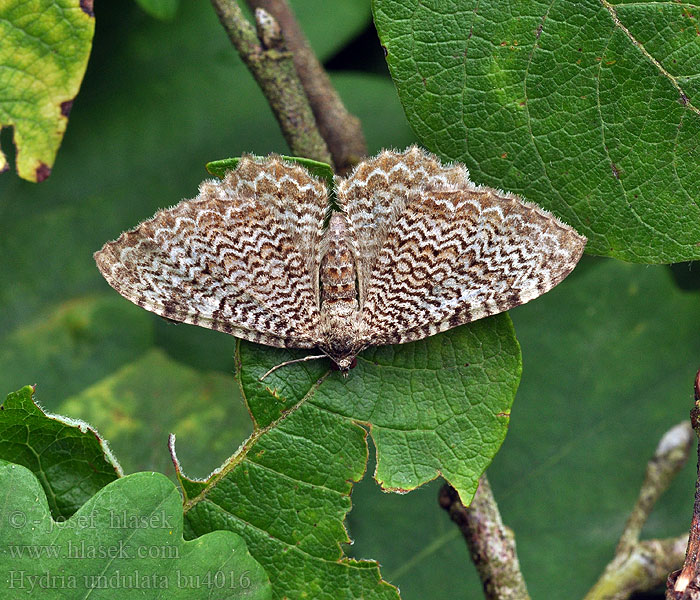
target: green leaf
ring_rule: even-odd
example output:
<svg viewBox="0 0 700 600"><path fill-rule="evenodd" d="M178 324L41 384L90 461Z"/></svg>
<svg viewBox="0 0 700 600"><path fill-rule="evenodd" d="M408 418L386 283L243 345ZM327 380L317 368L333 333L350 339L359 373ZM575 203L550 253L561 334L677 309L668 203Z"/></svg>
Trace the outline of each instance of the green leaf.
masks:
<svg viewBox="0 0 700 600"><path fill-rule="evenodd" d="M252 430L248 412L238 396L237 386L231 374L196 370L170 358L162 350L153 348L141 356L59 405L56 412L85 420L96 426L105 437L127 473L150 468L169 474L173 474L173 465L167 450L168 435L174 432L177 436L182 458L189 470L199 476L206 476L222 463ZM230 337L232 351L235 340Z"/></svg>
<svg viewBox="0 0 700 600"><path fill-rule="evenodd" d="M167 21L172 20L176 14L180 3L179 0L136 0L137 4L147 13L155 18Z"/></svg>
<svg viewBox="0 0 700 600"><path fill-rule="evenodd" d="M39 479L49 500L50 511L55 518L66 519L99 490L120 476L121 469L96 431L84 423L45 413L34 403L32 386L26 386L19 391L9 394L0 408L0 459L23 465L32 471Z"/></svg>
<svg viewBox="0 0 700 600"><path fill-rule="evenodd" d="M325 163L306 158L281 155L280 157L287 161L296 163L307 169L314 176L325 181L330 190L334 184L334 172L331 166ZM207 171L213 175L222 179L225 175L227 171L235 169L240 161L240 157L210 161L206 165Z"/></svg>
<svg viewBox="0 0 700 600"><path fill-rule="evenodd" d="M296 597L302 591L310 598L320 600L365 598L398 600L397 590L381 580L377 563L370 561L349 559L343 556L340 544L350 542L342 522L351 506L349 496L353 482L363 475L367 458L366 434L361 427L340 416L320 410L308 403L302 402L281 420L263 429L258 429L197 497L189 499L185 506L186 537L190 538L220 529L234 531L245 539L250 552L263 566L271 579L274 598ZM197 491L187 484L188 493Z"/></svg>
<svg viewBox="0 0 700 600"><path fill-rule="evenodd" d="M645 468L664 432L687 417L692 404L692 387L700 353L700 337L697 333L700 294L677 290L666 267L633 265L584 257L584 261L569 278L541 298L510 311L523 352L524 370L506 440L487 472L506 525L515 532L520 562L532 597L560 600L583 597L611 559L644 477ZM347 523L353 543L352 556L371 556L380 561L385 579L400 587L403 600L448 597L455 589L464 590L464 597L478 597L481 586L475 570L465 566L472 560L459 530L437 504L438 481L404 496L380 494L373 482L364 480L353 491L353 508ZM696 476L694 455L654 509L641 538L670 538L687 532Z"/></svg>
<svg viewBox="0 0 700 600"><path fill-rule="evenodd" d="M587 252L644 264L700 259L700 175L697 140L700 133L700 98L697 91L699 47L692 15L685 4L650 2L611 4L607 2L521 2L479 3L472 0L373 0L374 16L389 66L409 121L424 145L444 158L466 163L475 181L516 192L554 212L589 238Z"/></svg>
<svg viewBox="0 0 700 600"><path fill-rule="evenodd" d="M177 475L183 494L185 502L188 502L200 494L206 489L207 485L206 481L193 479L184 474L179 468L179 462L177 465Z"/></svg>
<svg viewBox="0 0 700 600"><path fill-rule="evenodd" d="M57 522L51 519L45 495L33 474L19 465L1 464L0 469L0 489L6 490L2 498L2 512L9 520L0 530L0 580L12 598L28 597L35 590L41 590L41 598L130 598L242 599L261 600L270 598L270 584L264 570L249 554L242 539L231 532L219 531L189 542L183 540L180 495L171 481L157 473L139 473L117 480L101 490L67 521Z"/></svg>
<svg viewBox="0 0 700 600"><path fill-rule="evenodd" d="M18 175L26 180L40 182L48 177L66 128L69 114L86 69L94 30L92 3L79 0L4 0L0 5L0 80L0 127L13 125ZM0 150L0 172L9 168L5 155Z"/></svg>
<svg viewBox="0 0 700 600"><path fill-rule="evenodd" d="M268 369L287 360L305 355L302 351L278 350L240 342L241 378L244 396L258 426L265 427L303 399L318 409L367 426L377 449L378 462L375 478L386 490L409 491L441 475L458 490L464 503L469 504L477 486L479 478L498 450L506 434L510 410L520 378L521 366L520 350L508 315L498 315L415 343L368 349L359 356L357 366L346 379L337 372L326 378L319 387L316 383L330 364L326 359L278 369L260 383L259 379Z"/></svg>
<svg viewBox="0 0 700 600"><path fill-rule="evenodd" d="M274 349L239 341L239 376L244 396L257 426L253 435L208 483L208 487L186 503L187 521L193 536L219 528L231 529L244 537L252 554L266 567L278 598L301 586L314 598L393 597L393 591L381 584L376 567L365 566L365 572L349 575L358 565L343 558L338 544L350 542L341 524L350 506L351 482L359 480L366 468L368 453L364 425L368 427L377 449L378 465L375 477L386 490L409 491L441 474L457 488L465 502L469 503L481 474L505 438L509 413L520 375L520 353L508 315L500 315L418 342L395 347L373 348L362 353L347 380L339 372L328 372L328 359L281 367L262 382L258 378L274 365L304 353ZM275 559L283 552L285 561Z"/></svg>

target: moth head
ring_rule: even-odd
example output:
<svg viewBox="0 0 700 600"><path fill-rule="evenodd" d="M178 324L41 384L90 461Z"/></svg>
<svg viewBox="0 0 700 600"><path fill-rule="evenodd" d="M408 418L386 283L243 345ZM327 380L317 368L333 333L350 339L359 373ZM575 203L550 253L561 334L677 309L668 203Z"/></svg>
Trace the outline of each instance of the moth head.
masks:
<svg viewBox="0 0 700 600"><path fill-rule="evenodd" d="M333 363L336 368L340 371L343 377L347 378L349 374L349 370L355 367L357 363L355 356L351 355L338 359L333 359Z"/></svg>
<svg viewBox="0 0 700 600"><path fill-rule="evenodd" d="M339 327L337 332L341 335L329 335L324 343L319 344L319 349L325 353L331 360L332 368L340 371L344 377L348 376L350 370L356 366L356 355L366 347L364 345L353 341L341 333L342 329Z"/></svg>

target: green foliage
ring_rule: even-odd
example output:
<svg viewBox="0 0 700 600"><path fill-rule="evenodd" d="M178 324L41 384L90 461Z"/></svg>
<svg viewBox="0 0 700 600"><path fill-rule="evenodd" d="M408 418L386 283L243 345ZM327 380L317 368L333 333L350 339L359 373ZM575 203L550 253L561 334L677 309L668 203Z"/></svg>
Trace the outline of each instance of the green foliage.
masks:
<svg viewBox="0 0 700 600"><path fill-rule="evenodd" d="M67 519L101 488L120 476L120 468L106 448L96 431L85 424L46 414L33 401L33 387L27 386L16 392L9 394L0 408L0 459L27 467L37 476L48 499L48 507L55 518Z"/></svg>
<svg viewBox="0 0 700 600"><path fill-rule="evenodd" d="M251 552L264 567L271 579L275 597L283 597L295 590L303 590L312 598L398 598L396 590L381 580L377 563L344 558L339 544L349 541L342 522L350 507L350 483L341 479L336 467L323 468L319 454L327 456L332 450L352 460L345 470L349 480L361 477L363 461L355 460L365 448L361 428L347 424L345 428L331 427L303 405L272 434L258 443L250 442L248 454L220 479L191 501L186 514L187 532L192 537L220 529L235 531L244 538ZM295 438L302 441L283 449L280 444Z"/></svg>
<svg viewBox="0 0 700 600"><path fill-rule="evenodd" d="M272 349L242 342L240 346L240 378L245 399L258 427L268 427L300 402L343 420L361 423L368 427L377 449L378 463L375 478L386 490L409 491L441 475L457 489L465 504L470 502L482 472L491 461L505 437L510 410L520 376L520 352L510 320L506 315L500 315L417 342L393 347L370 348L359 356L357 365L346 379L338 372L329 375L327 359L280 368L260 383L259 378L270 368L292 358L303 356L302 352ZM323 458L328 467L332 458ZM340 465L345 459L335 458Z"/></svg>
<svg viewBox="0 0 700 600"><path fill-rule="evenodd" d="M321 600L334 598L398 598L397 590L380 580L377 563L344 558L340 544L350 542L342 522L351 506L349 497L353 483L363 476L368 454L364 430L344 417L320 409L302 397L291 407L287 406L284 416L259 428L232 459L225 464L220 474L213 476L208 486L186 504L186 531L191 538L220 528L234 531L244 538L251 552L263 565L271 579L275 598L283 598L295 590L304 590L308 597Z"/></svg>
<svg viewBox="0 0 700 600"><path fill-rule="evenodd" d="M0 489L13 492L3 494L3 512L11 526L0 527L0 579L5 585L4 597L20 598L39 595L48 599L107 598L133 599L138 598L208 599L213 597L230 600L263 600L271 598L271 588L265 571L248 553L242 539L229 531L217 531L192 541L183 541L181 500L177 488L165 477L156 473L139 473L114 481L91 498L69 520L53 521L43 490L31 472L17 465L0 463Z"/></svg>
<svg viewBox="0 0 700 600"><path fill-rule="evenodd" d="M522 566L534 597L580 597L610 557L641 480L645 462L663 431L687 415L691 379L700 351L695 327L700 295L679 292L665 270L590 260L550 294L512 312L524 351L525 370L511 422L508 417L520 374L520 354L509 317L502 315L412 345L366 350L346 381L323 360L283 367L261 383L257 379L270 367L303 354L240 343L223 334L161 320L120 298L103 282L91 258L95 249L158 210L194 194L212 157L287 151L263 97L232 49L208 3L140 1L149 16L130 3L98 3L96 48L53 177L41 187L30 186L9 173L0 179L0 386L8 390L36 381L41 398L52 410L92 422L108 439L127 472L151 468L172 474L165 438L173 431L184 470L199 476L221 469L201 482L177 473L185 498L185 548L204 539L220 550L216 530L242 544L270 577L272 596L398 598L392 584L400 585L403 599L479 595L465 544L435 501L438 482L423 484L442 474L468 499L510 427L511 433L488 471L507 524L515 528ZM482 5L374 1L377 23L409 122L428 149L468 163L475 180L519 192L556 212L591 238L588 250L630 260L655 262L697 257L697 192L693 64L695 37L691 15L679 21L677 5L618 4L616 24L609 4ZM361 71L330 74L351 112L360 116L373 154L382 147L402 148L413 141L390 79ZM367 2L313 0L293 6L322 61L346 47L368 22ZM693 475L688 471L652 517L647 535L665 537L685 530ZM68 516L86 500L104 502L115 488L89 473L68 508L50 506L56 516ZM33 440L0 447L35 471L43 484L62 471L42 469L29 449L42 448ZM173 488L156 475L139 474L135 480L147 498L176 498ZM377 450L376 479L384 489L416 490L407 495L385 495L369 476L355 488L368 467L368 434ZM109 507L151 506L145 497L118 492ZM40 443L75 435L31 426ZM45 502L32 477L16 484ZM26 423L58 423L26 408ZM690 102L679 104L676 82ZM25 544L55 543L27 536Z"/></svg>
<svg viewBox="0 0 700 600"><path fill-rule="evenodd" d="M350 542L342 524L349 507L350 484L363 476L369 454L363 424L370 429L379 459L375 478L386 490L409 491L441 474L457 488L465 502L470 502L480 476L505 437L510 407L519 378L520 354L508 316L502 315L419 342L364 352L346 380L339 372L329 372L326 360L281 367L262 382L258 378L276 364L303 354L239 342L239 374L244 398L257 427L253 435L201 492L187 503L187 522L194 536L223 527L243 535L251 551L269 573L277 596L284 590L304 588L313 598L393 598L395 592L379 579L378 570L370 565L343 558L339 544Z"/></svg>
<svg viewBox="0 0 700 600"><path fill-rule="evenodd" d="M586 252L645 264L700 259L699 152L696 140L700 134L700 102L696 93L699 55L696 18L684 4L649 2L611 4L594 0L554 3L509 1L483 4L472 0L373 0L375 20L406 115L423 145L446 158L466 163L475 181L516 192L554 212L589 238Z"/></svg>
<svg viewBox="0 0 700 600"><path fill-rule="evenodd" d="M78 92L89 57L95 24L91 9L79 0L38 0L31 2L16 0L4 0L0 5L0 118L0 126L14 126L14 140L17 150L17 172L21 177L30 181L43 181L48 177L63 136L74 99ZM9 168L5 155L0 150L0 173Z"/></svg>

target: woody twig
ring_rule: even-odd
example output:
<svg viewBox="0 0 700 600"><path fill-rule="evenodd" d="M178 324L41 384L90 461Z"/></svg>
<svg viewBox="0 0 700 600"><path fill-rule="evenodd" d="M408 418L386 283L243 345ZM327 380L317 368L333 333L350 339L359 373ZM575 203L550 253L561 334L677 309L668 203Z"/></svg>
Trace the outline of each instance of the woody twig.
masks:
<svg viewBox="0 0 700 600"><path fill-rule="evenodd" d="M321 63L317 59L286 0L247 0L248 4L253 10L262 9L274 17L279 24L287 47L291 52L298 75L307 96L321 134L330 149L336 169L341 174L345 173L366 155L367 151L364 137L359 119L348 112Z"/></svg>
<svg viewBox="0 0 700 600"><path fill-rule="evenodd" d="M455 489L447 483L442 487L439 496L439 503L449 514L451 518L460 529L468 545L472 559L481 578L486 600L529 600L529 595L521 572L516 550L513 532L504 525L488 480L485 474L481 477L478 489L470 506L466 507L462 504Z"/></svg>
<svg viewBox="0 0 700 600"><path fill-rule="evenodd" d="M659 497L665 492L673 479L687 461L694 437L690 422L685 421L673 427L662 437L652 458L647 465L646 473L638 498L620 538L613 560L609 563L601 576L583 600L625 600L634 593L650 590L662 584L670 571L677 568L682 562L688 535L665 539L640 540L641 531Z"/></svg>
<svg viewBox="0 0 700 600"><path fill-rule="evenodd" d="M666 595L667 600L700 600L700 456L700 443L698 443L698 473L692 517L684 563L681 570L671 573L668 577ZM695 402L690 414L692 427L700 440L700 369L695 377L694 396Z"/></svg>
<svg viewBox="0 0 700 600"><path fill-rule="evenodd" d="M212 4L230 40L262 89L277 119L283 134L293 154L332 164L332 158L327 145L320 133L306 94L297 74L292 54L287 47L279 25L274 17L262 9L255 10L256 29L247 21L235 0L212 0Z"/></svg>

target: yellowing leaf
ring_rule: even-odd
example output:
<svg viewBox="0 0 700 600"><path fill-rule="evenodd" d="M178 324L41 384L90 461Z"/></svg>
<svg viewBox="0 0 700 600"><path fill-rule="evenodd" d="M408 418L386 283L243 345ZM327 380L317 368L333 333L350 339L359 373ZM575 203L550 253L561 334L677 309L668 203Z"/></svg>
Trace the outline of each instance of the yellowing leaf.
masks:
<svg viewBox="0 0 700 600"><path fill-rule="evenodd" d="M79 89L87 64L94 32L94 16L91 0L0 0L0 108L0 127L14 126L14 142L17 149L17 170L20 177L32 181L41 182L48 177L64 134L73 101ZM0 150L0 173L9 168L5 155Z"/></svg>

